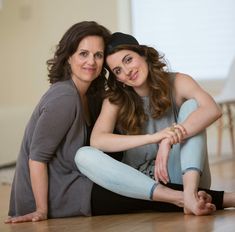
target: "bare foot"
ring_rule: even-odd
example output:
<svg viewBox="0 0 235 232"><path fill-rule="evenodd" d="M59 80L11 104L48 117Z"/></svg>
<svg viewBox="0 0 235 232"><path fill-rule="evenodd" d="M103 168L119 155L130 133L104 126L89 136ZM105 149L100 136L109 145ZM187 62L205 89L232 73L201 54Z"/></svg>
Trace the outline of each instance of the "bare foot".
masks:
<svg viewBox="0 0 235 232"><path fill-rule="evenodd" d="M211 203L211 196L203 191L199 191L198 193L192 196L184 196L184 213L187 214L191 214L199 216L206 215L208 215L214 212L216 209L215 205Z"/></svg>
<svg viewBox="0 0 235 232"><path fill-rule="evenodd" d="M212 202L212 198L211 195L210 195L204 191L198 191L198 196L199 200L203 200L207 203L211 203Z"/></svg>

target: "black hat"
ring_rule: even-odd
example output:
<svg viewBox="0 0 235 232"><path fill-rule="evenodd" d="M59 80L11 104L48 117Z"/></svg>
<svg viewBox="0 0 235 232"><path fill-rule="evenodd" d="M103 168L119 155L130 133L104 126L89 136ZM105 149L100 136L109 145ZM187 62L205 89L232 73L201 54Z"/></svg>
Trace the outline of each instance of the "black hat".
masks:
<svg viewBox="0 0 235 232"><path fill-rule="evenodd" d="M120 45L139 45L138 41L131 35L119 32L114 32L110 37L108 41L108 43L106 47L106 54L107 54L111 53L113 49Z"/></svg>

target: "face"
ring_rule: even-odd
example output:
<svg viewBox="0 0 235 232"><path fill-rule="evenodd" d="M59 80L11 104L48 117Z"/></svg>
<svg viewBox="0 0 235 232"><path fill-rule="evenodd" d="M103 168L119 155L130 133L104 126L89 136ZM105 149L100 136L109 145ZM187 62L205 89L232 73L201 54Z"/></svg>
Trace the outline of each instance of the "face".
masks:
<svg viewBox="0 0 235 232"><path fill-rule="evenodd" d="M125 85L132 86L137 93L147 88L147 82L148 70L148 66L146 61L144 57L141 56L137 53L133 51L129 50L121 50L117 52L108 56L106 60L107 64L114 74L116 76L117 80L125 84Z"/></svg>
<svg viewBox="0 0 235 232"><path fill-rule="evenodd" d="M72 78L74 82L77 87L79 86L80 88L85 85L89 85L92 81L98 77L102 69L104 58L104 42L102 38L98 36L87 36L81 40L75 53L70 57L68 61L70 65L72 72Z"/></svg>

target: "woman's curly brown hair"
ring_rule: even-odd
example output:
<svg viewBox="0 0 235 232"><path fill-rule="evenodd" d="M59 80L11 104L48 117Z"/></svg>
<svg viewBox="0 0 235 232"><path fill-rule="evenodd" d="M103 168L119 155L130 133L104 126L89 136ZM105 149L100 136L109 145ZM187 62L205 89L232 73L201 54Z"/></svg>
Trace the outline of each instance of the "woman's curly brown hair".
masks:
<svg viewBox="0 0 235 232"><path fill-rule="evenodd" d="M115 48L110 54L106 54L106 57L118 51L123 50L131 50L137 53L145 58L148 65L148 69L149 71L147 80L148 82L150 92L149 97L151 116L156 119L161 117L169 108L171 106L170 93L171 84L170 73L166 71L166 64L162 56L154 48L143 45L120 45ZM106 65L109 72L109 77L107 81L107 87L106 96L110 102L119 106L120 108L117 125L118 129L127 134L140 134L142 131L142 126L148 118L144 111L142 98L136 93L132 87L128 86L123 87L123 84L117 80L115 76L112 72L108 67L108 65Z"/></svg>
<svg viewBox="0 0 235 232"><path fill-rule="evenodd" d="M104 44L106 44L111 32L103 26L94 21L83 21L78 23L77 23L70 27L63 36L56 47L56 50L53 58L48 60L47 63L49 81L52 85L57 82L71 79L71 69L68 60L77 50L78 46L82 39L88 36L98 36L104 39ZM106 79L105 77L106 71L103 66L100 76L93 80L86 94L88 97L90 113L92 124L94 123L100 111L103 96L105 89L105 85Z"/></svg>
<svg viewBox="0 0 235 232"><path fill-rule="evenodd" d="M71 79L71 69L68 60L76 51L81 40L88 36L100 36L104 41L106 43L110 35L110 31L103 26L94 21L84 21L77 23L70 27L66 32L61 39L59 43L56 47L56 50L53 58L47 61L47 65L49 81L52 84L57 82L66 80ZM103 68L99 78L92 82L90 89L94 88L93 92L95 92L102 86L104 86L104 79L106 72L104 68Z"/></svg>

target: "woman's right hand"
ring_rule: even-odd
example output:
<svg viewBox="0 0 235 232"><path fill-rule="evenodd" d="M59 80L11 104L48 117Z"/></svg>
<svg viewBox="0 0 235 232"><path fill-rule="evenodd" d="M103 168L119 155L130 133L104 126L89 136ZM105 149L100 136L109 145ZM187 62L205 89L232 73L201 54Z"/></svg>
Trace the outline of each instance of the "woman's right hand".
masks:
<svg viewBox="0 0 235 232"><path fill-rule="evenodd" d="M35 211L35 212L20 216L14 217L10 217L4 221L4 222L8 224L9 223L14 223L31 222L36 222L40 221L47 220L47 213L45 213L41 211Z"/></svg>
<svg viewBox="0 0 235 232"><path fill-rule="evenodd" d="M171 145L179 143L182 143L187 134L187 132L185 128L180 124L176 124L174 123L173 125L153 134L153 136L156 136L158 138L156 142L158 143L164 139L169 139L171 144Z"/></svg>

